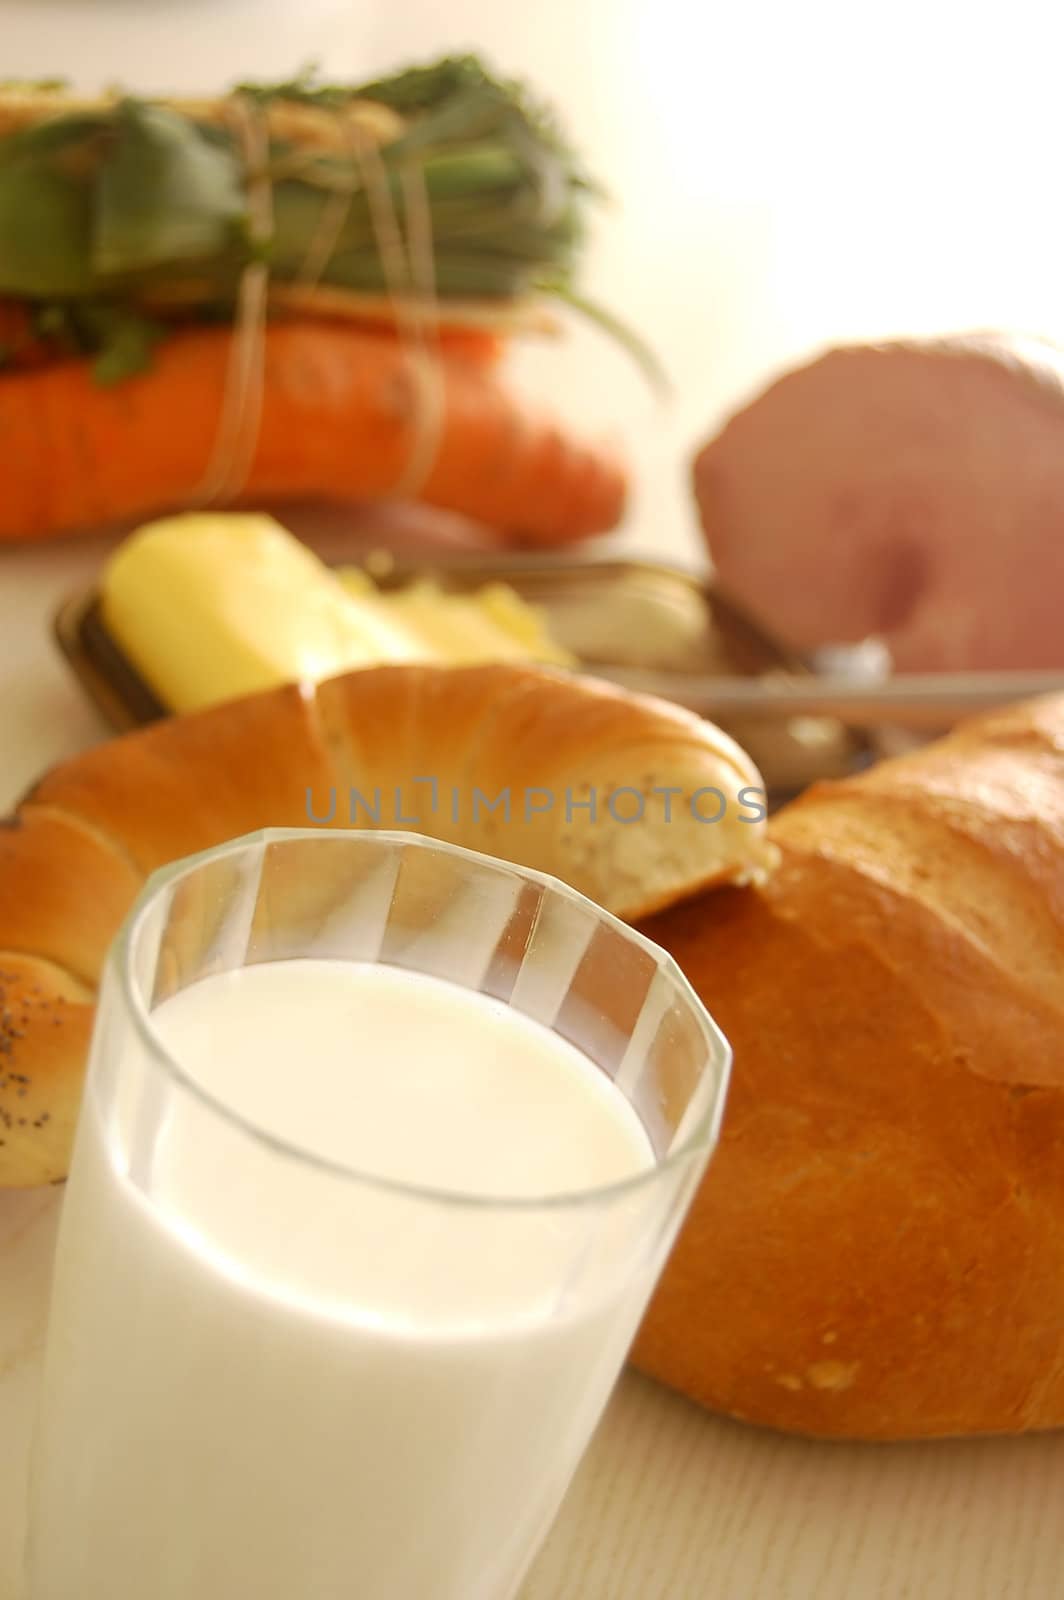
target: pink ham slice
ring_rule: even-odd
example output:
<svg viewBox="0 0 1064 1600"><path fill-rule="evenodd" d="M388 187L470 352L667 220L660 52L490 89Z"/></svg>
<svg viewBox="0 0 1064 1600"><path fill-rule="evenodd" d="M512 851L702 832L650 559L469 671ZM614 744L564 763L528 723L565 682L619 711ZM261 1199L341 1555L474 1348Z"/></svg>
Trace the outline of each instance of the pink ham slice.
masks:
<svg viewBox="0 0 1064 1600"><path fill-rule="evenodd" d="M697 457L693 477L702 523L722 585L787 642L802 649L878 636L890 646L898 671L1064 667L1064 352L1045 344L989 335L836 349L779 380L731 420Z"/></svg>

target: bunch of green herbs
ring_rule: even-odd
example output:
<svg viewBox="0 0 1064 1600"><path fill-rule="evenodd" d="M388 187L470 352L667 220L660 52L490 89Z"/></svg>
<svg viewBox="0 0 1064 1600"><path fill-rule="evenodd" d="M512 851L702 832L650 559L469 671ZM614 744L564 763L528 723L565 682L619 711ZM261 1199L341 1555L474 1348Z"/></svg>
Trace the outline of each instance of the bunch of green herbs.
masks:
<svg viewBox="0 0 1064 1600"><path fill-rule="evenodd" d="M326 236L329 247L314 271L315 281L334 290L379 294L396 290L382 252L373 195L356 152L341 141L326 149L271 138L267 162L273 214L269 240L257 240L248 215L251 172L237 125L196 120L164 105L126 96L100 109L50 117L0 139L0 296L24 303L37 333L62 348L94 356L97 381L112 383L149 365L154 341L167 329L160 305L206 321L231 317L244 269L264 256L276 283L301 283L315 244ZM431 226L433 287L440 300L474 298L505 303L539 293L579 302L572 281L594 185L547 112L521 86L495 78L470 56L351 86L322 85L310 73L283 85L240 84L238 92L259 106L290 100L337 112L357 99L386 105L402 119L399 134L379 149L380 172L399 231L406 230L414 202L426 209Z"/></svg>

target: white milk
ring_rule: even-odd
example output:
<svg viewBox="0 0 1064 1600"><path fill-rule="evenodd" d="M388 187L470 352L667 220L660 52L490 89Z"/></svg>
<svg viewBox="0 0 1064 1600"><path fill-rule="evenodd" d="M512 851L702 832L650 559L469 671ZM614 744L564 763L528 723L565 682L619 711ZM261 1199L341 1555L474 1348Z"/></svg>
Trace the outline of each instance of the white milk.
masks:
<svg viewBox="0 0 1064 1600"><path fill-rule="evenodd" d="M574 1272L573 1209L473 1207L465 1201L417 1198L281 1156L180 1092L150 1109L156 1136L136 1186L124 1172L95 1095L86 1098L75 1177L68 1195L45 1389L32 1600L496 1600L513 1595L559 1503L639 1318L651 1263L624 1264L614 1236L602 1272L566 1296ZM264 1131L364 1174L444 1190L518 1198L571 1193L629 1177L654 1162L643 1126L608 1078L572 1046L494 1001L401 969L309 960L258 966L204 980L161 1005L152 1020L168 1049L213 1096Z"/></svg>

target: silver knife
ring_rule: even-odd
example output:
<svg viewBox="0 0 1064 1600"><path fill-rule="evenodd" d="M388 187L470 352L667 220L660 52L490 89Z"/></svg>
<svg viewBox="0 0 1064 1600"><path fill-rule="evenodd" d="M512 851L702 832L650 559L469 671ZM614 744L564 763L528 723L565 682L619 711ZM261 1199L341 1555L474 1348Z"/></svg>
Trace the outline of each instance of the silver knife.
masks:
<svg viewBox="0 0 1064 1600"><path fill-rule="evenodd" d="M669 699L710 718L777 719L783 717L832 717L851 727L891 726L946 729L965 717L1038 696L1064 692L1064 671L1039 671L894 675L870 682L840 675L799 677L717 677L605 665L587 665L591 673L628 689Z"/></svg>

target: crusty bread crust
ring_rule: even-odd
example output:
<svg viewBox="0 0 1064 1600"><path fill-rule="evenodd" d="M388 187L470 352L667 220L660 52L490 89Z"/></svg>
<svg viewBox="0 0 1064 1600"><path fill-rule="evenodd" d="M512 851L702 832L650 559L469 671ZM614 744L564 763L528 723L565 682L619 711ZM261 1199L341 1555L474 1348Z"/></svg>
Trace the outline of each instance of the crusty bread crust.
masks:
<svg viewBox="0 0 1064 1600"><path fill-rule="evenodd" d="M838 783L818 785L772 821L783 864L763 887L686 904L644 925L678 959L734 1046L735 1066L722 1141L637 1342L638 1364L709 1406L752 1421L813 1435L882 1439L1046 1429L1064 1424L1064 696L973 721L935 746Z"/></svg>
<svg viewBox="0 0 1064 1600"><path fill-rule="evenodd" d="M581 677L539 668L502 665L464 668L405 666L361 670L310 688L290 686L161 722L88 751L45 775L0 832L0 975L0 1019L7 1048L0 1063L0 1188L33 1185L65 1176L92 1001L109 945L148 875L166 863L266 827L371 826L421 832L553 874L630 920L715 883L758 876L775 860L765 826L738 803L744 787L764 794L758 770L728 736L688 712ZM700 789L728 795L725 815L709 826L690 802ZM643 819L636 824L612 818L607 802L621 787L628 790L618 814L628 816L642 797ZM59 1025L75 994L81 1001L77 1027ZM26 1099L51 1118L32 1128L24 1116ZM498 797L509 790L509 818Z"/></svg>

